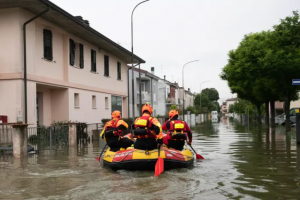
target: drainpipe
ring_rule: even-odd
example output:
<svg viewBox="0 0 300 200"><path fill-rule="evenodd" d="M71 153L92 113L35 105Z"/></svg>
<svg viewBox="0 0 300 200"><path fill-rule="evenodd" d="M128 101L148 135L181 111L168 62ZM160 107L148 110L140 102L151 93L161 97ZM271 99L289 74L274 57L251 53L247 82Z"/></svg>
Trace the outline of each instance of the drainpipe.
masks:
<svg viewBox="0 0 300 200"><path fill-rule="evenodd" d="M128 112L128 118L130 118L130 114L129 103L129 94L130 96L129 87L129 69L128 67L127 74L127 81L128 95L128 101L127 99L128 103L128 110L127 108Z"/></svg>
<svg viewBox="0 0 300 200"><path fill-rule="evenodd" d="M140 112L140 116L142 116L142 101L141 86L141 77L140 64L139 65L139 95L140 93L139 98L140 96L139 100L139 104L140 104L139 108Z"/></svg>
<svg viewBox="0 0 300 200"><path fill-rule="evenodd" d="M151 104L152 108L154 108L153 101L153 79L151 76Z"/></svg>
<svg viewBox="0 0 300 200"><path fill-rule="evenodd" d="M23 24L23 36L24 58L24 98L25 116L25 123L27 123L27 67L26 50L26 25L28 24L37 18L49 11L49 6L47 6L47 9L42 12L38 14L34 17L30 19Z"/></svg>

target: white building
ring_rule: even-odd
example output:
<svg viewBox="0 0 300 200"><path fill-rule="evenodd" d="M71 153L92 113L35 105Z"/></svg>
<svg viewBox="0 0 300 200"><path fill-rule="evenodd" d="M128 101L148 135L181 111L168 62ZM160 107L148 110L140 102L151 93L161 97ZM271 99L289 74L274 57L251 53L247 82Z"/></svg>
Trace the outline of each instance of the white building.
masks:
<svg viewBox="0 0 300 200"><path fill-rule="evenodd" d="M164 79L159 79L158 82L159 85L158 90L158 104L157 115L161 115L162 116L168 114L171 105L175 105L179 106L180 101L179 100L179 88L177 83L172 83L166 80L164 75Z"/></svg>

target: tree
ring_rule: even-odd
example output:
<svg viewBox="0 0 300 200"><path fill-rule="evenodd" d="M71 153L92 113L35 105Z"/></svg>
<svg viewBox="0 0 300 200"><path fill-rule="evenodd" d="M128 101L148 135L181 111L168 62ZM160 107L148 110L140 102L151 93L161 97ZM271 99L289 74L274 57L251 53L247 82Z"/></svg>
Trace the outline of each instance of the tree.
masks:
<svg viewBox="0 0 300 200"><path fill-rule="evenodd" d="M208 98L209 100L213 102L214 101L220 100L219 99L219 95L218 91L214 88L207 88L203 90L202 90L201 94L205 94Z"/></svg>
<svg viewBox="0 0 300 200"><path fill-rule="evenodd" d="M197 94L194 101L194 107L195 107L197 111L198 109L200 113L206 113L210 112L214 110L217 110L217 108L214 103L210 101L208 97L204 94ZM200 96L201 98L201 110L200 107Z"/></svg>
<svg viewBox="0 0 300 200"><path fill-rule="evenodd" d="M177 105L171 105L169 111L172 110L177 110Z"/></svg>
<svg viewBox="0 0 300 200"><path fill-rule="evenodd" d="M227 80L232 92L238 94L238 97L248 100L256 105L260 117L261 104L265 102L265 110L268 114L269 101L271 106L271 121L272 126L275 126L275 108L274 104L276 100L285 100L285 112L289 113L289 104L291 100L296 100L298 88L291 85L291 79L294 77L299 77L300 73L296 66L299 66L300 59L299 48L300 39L299 32L299 16L298 12L293 12L294 16L281 20L281 24L274 26L274 31L264 31L260 33L252 33L245 36L237 49L229 52L229 59L228 63L223 69L221 76L222 80ZM289 114L287 114L287 130L289 130Z"/></svg>
<svg viewBox="0 0 300 200"><path fill-rule="evenodd" d="M190 114L195 114L196 112L194 107L192 106L188 106L186 109L186 111L190 111L192 113Z"/></svg>
<svg viewBox="0 0 300 200"><path fill-rule="evenodd" d="M231 104L229 107L229 111L228 109L229 113L234 113L235 111L235 104Z"/></svg>
<svg viewBox="0 0 300 200"><path fill-rule="evenodd" d="M270 71L270 73L278 83L280 87L279 94L284 101L284 109L286 117L286 130L289 131L290 129L290 117L289 113L290 107L290 101L298 98L299 87L293 86L292 87L291 80L296 77L300 77L300 72L299 68L300 64L300 55L299 51L300 47L300 19L298 11L294 11L292 16L289 16L284 19L280 19L281 23L277 25L273 26L274 32L273 36L270 41L270 45L272 48L268 52L265 58L264 62L272 65L275 70Z"/></svg>

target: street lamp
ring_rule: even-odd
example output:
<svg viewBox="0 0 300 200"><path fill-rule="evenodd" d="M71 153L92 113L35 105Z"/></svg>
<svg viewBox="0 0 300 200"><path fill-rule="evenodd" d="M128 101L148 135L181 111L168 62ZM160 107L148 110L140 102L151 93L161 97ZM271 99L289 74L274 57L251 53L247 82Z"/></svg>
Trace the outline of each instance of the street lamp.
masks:
<svg viewBox="0 0 300 200"><path fill-rule="evenodd" d="M188 62L185 64L184 65L182 69L182 80L183 94L183 120L185 120L184 110L185 102L185 96L184 81L184 67L188 64L190 63L199 61L200 60L196 60Z"/></svg>
<svg viewBox="0 0 300 200"><path fill-rule="evenodd" d="M133 93L132 98L132 116L134 121L135 116L135 112L134 99L135 94L134 93L134 64L133 66L134 61L133 60L134 60L133 56L134 58L133 49L133 14L137 6L139 6L139 5L148 1L150 0L147 0L143 1L137 4L134 8L132 12L131 19L131 43L132 57L132 95ZM140 74L140 69L139 71L139 76ZM141 95L140 93L140 97L141 99ZM141 100L140 101L141 103Z"/></svg>
<svg viewBox="0 0 300 200"><path fill-rule="evenodd" d="M202 94L201 96L202 91L201 88L201 84L206 82L210 82L210 80L202 82L200 84L200 112L201 110L201 98Z"/></svg>

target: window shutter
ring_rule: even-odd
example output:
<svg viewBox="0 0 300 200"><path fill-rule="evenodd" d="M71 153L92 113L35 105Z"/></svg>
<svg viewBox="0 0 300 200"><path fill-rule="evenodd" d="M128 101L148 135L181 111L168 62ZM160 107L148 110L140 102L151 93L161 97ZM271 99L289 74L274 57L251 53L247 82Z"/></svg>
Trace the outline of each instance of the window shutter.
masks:
<svg viewBox="0 0 300 200"><path fill-rule="evenodd" d="M109 76L109 57L105 55L104 58L104 74L105 76Z"/></svg>
<svg viewBox="0 0 300 200"><path fill-rule="evenodd" d="M53 58L52 51L52 32L49 30L45 29L43 30L44 42L44 58L50 60L54 59Z"/></svg>
<svg viewBox="0 0 300 200"><path fill-rule="evenodd" d="M83 44L79 44L80 58L78 59L80 59L79 63L81 64L79 64L81 69L85 68L84 67L84 53Z"/></svg>
<svg viewBox="0 0 300 200"><path fill-rule="evenodd" d="M91 50L91 71L96 72L96 51L95 50Z"/></svg>
<svg viewBox="0 0 300 200"><path fill-rule="evenodd" d="M69 57L70 65L73 66L74 66L75 62L75 42L71 39L69 39Z"/></svg>
<svg viewBox="0 0 300 200"><path fill-rule="evenodd" d="M119 61L117 64L117 79L120 80L121 80L121 64Z"/></svg>

